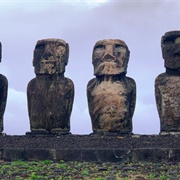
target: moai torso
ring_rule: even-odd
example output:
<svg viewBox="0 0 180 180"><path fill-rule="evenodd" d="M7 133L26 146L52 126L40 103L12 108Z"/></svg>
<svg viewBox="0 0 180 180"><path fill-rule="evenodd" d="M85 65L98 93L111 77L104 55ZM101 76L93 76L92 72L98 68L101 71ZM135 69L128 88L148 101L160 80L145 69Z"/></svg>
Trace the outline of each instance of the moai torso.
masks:
<svg viewBox="0 0 180 180"><path fill-rule="evenodd" d="M132 133L132 117L134 112L136 95L136 88L135 81L131 78L125 76L126 72L127 65L129 57L129 52L124 42L119 40L114 40L105 40L97 42L94 48L93 55L93 60L94 70L96 77L90 81L87 86L87 92L89 111L91 118L93 130L94 133L103 132L128 133Z"/></svg>
<svg viewBox="0 0 180 180"><path fill-rule="evenodd" d="M70 117L72 109L73 102L74 96L74 86L72 81L64 76L65 66L67 65L68 51L68 44L61 40L55 39L48 39L44 40L38 41L34 52L34 59L33 63L35 67L36 78L35 78L29 82L27 90L28 103L28 107L31 129L32 132L42 132L44 131L52 133L68 133L70 130Z"/></svg>
<svg viewBox="0 0 180 180"><path fill-rule="evenodd" d="M4 75L0 74L0 133L2 133L4 127L3 126L3 118L5 110L7 99L8 83L7 79ZM1 54L2 50L1 47L2 47L0 42L0 63L1 61Z"/></svg>
<svg viewBox="0 0 180 180"><path fill-rule="evenodd" d="M31 124L31 130L45 130L49 132L69 132L70 128L70 116L72 108L73 94L74 96L73 87L74 89L73 84L71 80L67 78L57 77L56 76L54 80L49 77L39 77L30 81L28 85L28 95L29 103L28 101L29 108L29 112Z"/></svg>
<svg viewBox="0 0 180 180"><path fill-rule="evenodd" d="M156 102L159 115L160 119L160 128L161 133L166 132L180 132L180 31L173 31L165 34L162 38L162 45L163 57L165 60L166 73L163 73L158 76L155 81L155 88Z"/></svg>

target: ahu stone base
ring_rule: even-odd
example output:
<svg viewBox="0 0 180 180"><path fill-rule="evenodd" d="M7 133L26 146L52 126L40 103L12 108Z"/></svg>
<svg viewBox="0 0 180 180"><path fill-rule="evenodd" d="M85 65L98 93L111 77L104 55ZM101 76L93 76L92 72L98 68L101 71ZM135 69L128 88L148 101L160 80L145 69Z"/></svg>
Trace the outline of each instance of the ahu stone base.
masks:
<svg viewBox="0 0 180 180"><path fill-rule="evenodd" d="M50 160L57 162L61 160L68 161L77 161L100 162L164 162L180 162L180 135L129 135L109 136L87 135L63 135L59 136L44 137L16 136L0 136L0 143L1 146L0 151L0 160L10 161L23 160L23 161Z"/></svg>

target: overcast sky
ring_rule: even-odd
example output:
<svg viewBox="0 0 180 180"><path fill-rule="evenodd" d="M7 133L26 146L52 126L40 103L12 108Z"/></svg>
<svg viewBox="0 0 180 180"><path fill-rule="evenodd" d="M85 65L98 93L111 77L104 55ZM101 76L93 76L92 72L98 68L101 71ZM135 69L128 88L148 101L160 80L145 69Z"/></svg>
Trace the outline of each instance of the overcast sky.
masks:
<svg viewBox="0 0 180 180"><path fill-rule="evenodd" d="M66 68L65 76L73 80L75 87L75 96L71 120L71 132L74 134L88 134L92 132L90 117L88 111L86 92L86 86L89 80L93 78L92 53L93 46L98 40L111 38L124 40L130 49L130 57L127 76L131 77L136 81L137 89L137 96L136 107L133 118L133 132L140 134L159 134L159 119L155 103L154 88L154 81L157 75L165 71L161 50L160 43L162 35L168 31L180 29L180 24L179 20L180 14L180 0L167 0L128 0L94 0L90 1L80 0L56 0L52 1L44 0L37 0L33 1L29 0L16 1L0 0L0 40L2 43L2 61L0 65L0 73L4 75L8 78L9 85L8 90L8 97L6 109L4 117L4 132L8 134L17 135L25 134L30 128L27 107L26 89L29 81L35 77L33 65L32 67L33 52L36 42L41 39L48 38L57 38L65 40L69 44L70 48L69 63Z"/></svg>

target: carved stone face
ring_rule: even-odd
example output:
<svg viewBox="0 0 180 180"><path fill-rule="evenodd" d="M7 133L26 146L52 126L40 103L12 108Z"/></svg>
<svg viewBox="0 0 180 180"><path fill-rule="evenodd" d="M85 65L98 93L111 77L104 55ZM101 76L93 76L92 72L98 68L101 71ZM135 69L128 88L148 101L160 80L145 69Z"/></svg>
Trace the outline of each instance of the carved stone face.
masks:
<svg viewBox="0 0 180 180"><path fill-rule="evenodd" d="M0 41L0 61L1 63L2 54L1 56L2 52L2 45Z"/></svg>
<svg viewBox="0 0 180 180"><path fill-rule="evenodd" d="M106 75L111 75L126 74L127 70L127 66L129 59L129 53L130 53L127 46L124 41L117 39L109 39L105 40L101 40L96 43L94 47L93 52L92 58L93 60L92 62L94 66L94 74L95 76Z"/></svg>
<svg viewBox="0 0 180 180"><path fill-rule="evenodd" d="M69 52L69 48L68 44L64 41L60 39L42 39L44 40L39 40L36 45L35 48L34 52L33 65L35 68L35 73L38 74L61 74L65 72L65 66L67 65L68 61Z"/></svg>
<svg viewBox="0 0 180 180"><path fill-rule="evenodd" d="M165 61L165 67L171 69L175 70L180 71L180 31L172 31L165 33L165 34L162 38L161 42L162 52L163 57Z"/></svg>

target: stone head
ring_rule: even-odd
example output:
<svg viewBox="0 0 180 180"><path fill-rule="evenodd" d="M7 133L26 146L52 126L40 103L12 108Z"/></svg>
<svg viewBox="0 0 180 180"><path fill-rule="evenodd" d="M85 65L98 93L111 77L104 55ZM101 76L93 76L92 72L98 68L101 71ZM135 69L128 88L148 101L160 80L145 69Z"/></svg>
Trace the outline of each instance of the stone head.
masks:
<svg viewBox="0 0 180 180"><path fill-rule="evenodd" d="M1 63L2 53L2 45L0 41L0 61Z"/></svg>
<svg viewBox="0 0 180 180"><path fill-rule="evenodd" d="M96 76L107 75L111 75L126 74L127 72L127 67L129 59L129 56L130 52L127 45L126 45L124 41L117 39L107 39L103 40L97 41L93 49L92 59L92 63L94 67L94 75Z"/></svg>
<svg viewBox="0 0 180 180"><path fill-rule="evenodd" d="M69 45L64 40L58 39L44 39L38 41L35 47L33 61L33 65L35 68L35 73L38 74L51 74L49 75L56 74L63 74L65 71L65 66L66 66L68 62L69 52Z"/></svg>
<svg viewBox="0 0 180 180"><path fill-rule="evenodd" d="M162 37L161 42L162 54L165 61L165 68L168 68L174 70L180 71L180 31L172 31L165 33L166 34Z"/></svg>

